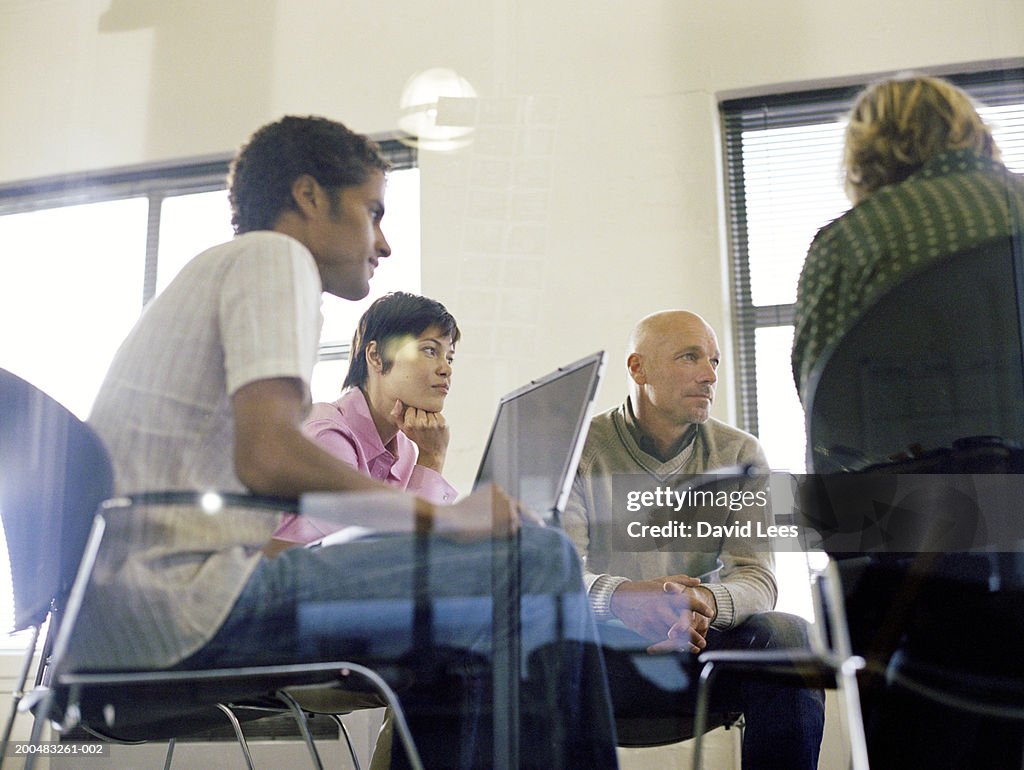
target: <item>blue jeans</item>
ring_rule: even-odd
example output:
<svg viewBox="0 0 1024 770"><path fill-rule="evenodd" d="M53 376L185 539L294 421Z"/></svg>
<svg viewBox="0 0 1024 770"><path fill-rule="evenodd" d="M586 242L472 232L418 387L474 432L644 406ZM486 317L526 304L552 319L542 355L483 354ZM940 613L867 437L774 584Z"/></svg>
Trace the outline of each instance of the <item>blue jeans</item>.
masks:
<svg viewBox="0 0 1024 770"><path fill-rule="evenodd" d="M816 770L824 724L824 693L821 689L791 687L757 679L737 679L723 673L715 681L710 705L714 712L743 712L746 725L743 742L743 767L747 770L774 768L781 770ZM692 726L699 670L695 654L650 655L645 652L648 642L619 623L601 623L598 627L605 653L610 686L616 717L637 720L648 719ZM807 648L808 643L806 623L800 618L785 613L767 612L754 615L736 628L723 631L709 630L706 650Z"/></svg>
<svg viewBox="0 0 1024 770"><path fill-rule="evenodd" d="M398 693L424 762L431 767L493 767L493 706L500 709L506 686L518 687L518 765L525 768L616 767L614 731L602 660L575 550L563 533L527 526L516 540L487 540L461 544L437 537L390 536L316 549L295 548L260 564L215 637L180 666L251 665L349 659L371 665L399 662L410 675ZM517 582L520 596L517 613L499 604ZM406 756L395 746L392 763L402 765ZM505 676L517 656L520 676Z"/></svg>

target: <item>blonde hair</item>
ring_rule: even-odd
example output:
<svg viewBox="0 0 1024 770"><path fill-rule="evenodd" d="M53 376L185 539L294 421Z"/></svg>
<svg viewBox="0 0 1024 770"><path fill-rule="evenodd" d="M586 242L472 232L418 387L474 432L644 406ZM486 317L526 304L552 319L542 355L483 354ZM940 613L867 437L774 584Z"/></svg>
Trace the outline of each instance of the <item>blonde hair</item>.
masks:
<svg viewBox="0 0 1024 770"><path fill-rule="evenodd" d="M996 159L1000 157L989 128L982 120L969 96L949 82L929 76L906 75L875 83L862 92L850 113L845 142L844 163L845 185L848 196L854 204L881 187L903 181L934 156L949 150L970 148L987 157Z"/></svg>

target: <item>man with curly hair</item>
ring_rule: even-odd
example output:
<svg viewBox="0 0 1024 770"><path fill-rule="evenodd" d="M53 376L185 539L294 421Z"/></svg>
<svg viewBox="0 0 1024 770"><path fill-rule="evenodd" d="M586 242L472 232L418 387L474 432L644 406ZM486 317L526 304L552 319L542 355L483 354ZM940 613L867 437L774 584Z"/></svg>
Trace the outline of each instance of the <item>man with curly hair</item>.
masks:
<svg viewBox="0 0 1024 770"><path fill-rule="evenodd" d="M217 490L293 498L310 491L370 492L377 514L364 513L353 522L378 534L316 549L291 548L271 559L265 548L281 516L248 517L228 508L214 516L182 506L138 505L129 517L112 517L70 655L78 670L262 665L352 659L368 663L405 657L444 670L454 654L455 673L405 690L409 724L429 766L493 767L491 673L487 668L494 646L519 642L523 663L520 744L507 744L525 759L547 767L614 767L616 759L607 692L576 553L564 534L519 524L528 515L498 490L484 490L454 505L436 505L376 481L306 438L301 427L310 405L309 385L319 345L321 292L352 300L366 296L374 269L391 252L382 230L386 164L373 141L323 117L287 117L257 130L233 164L229 188L237 237L202 253L149 305L119 350L101 388L89 421L104 441L114 463L117 494L157 490ZM514 542L522 565L521 597L530 614L511 640L492 627L491 592L508 592L508 573L496 569ZM414 623L413 596L439 604L431 627ZM548 730L564 711L580 717L574 730ZM404 752L394 752L393 765L405 760Z"/></svg>

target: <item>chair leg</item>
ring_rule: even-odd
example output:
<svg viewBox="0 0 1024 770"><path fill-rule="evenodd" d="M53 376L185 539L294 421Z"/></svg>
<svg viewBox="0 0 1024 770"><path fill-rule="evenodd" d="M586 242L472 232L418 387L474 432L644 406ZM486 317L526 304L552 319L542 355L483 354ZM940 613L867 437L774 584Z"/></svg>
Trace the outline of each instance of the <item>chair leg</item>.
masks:
<svg viewBox="0 0 1024 770"><path fill-rule="evenodd" d="M863 657L853 656L841 579L837 564L830 558L815 584L816 590L811 593L818 605L815 610L819 617L826 618L835 638L835 646L839 660L834 664L836 685L843 707L853 770L869 770L868 755L856 673L866 665ZM824 613L819 612L823 601L825 605Z"/></svg>
<svg viewBox="0 0 1024 770"><path fill-rule="evenodd" d="M171 765L176 742L175 738L171 738L168 742L167 753L166 751L165 757L164 770L170 770Z"/></svg>
<svg viewBox="0 0 1024 770"><path fill-rule="evenodd" d="M703 666L699 674L695 717L694 722L693 770L702 770L702 761L703 735L707 728L711 684L715 673L715 665L713 661L708 661Z"/></svg>
<svg viewBox="0 0 1024 770"><path fill-rule="evenodd" d="M355 770L361 770L361 766L349 732L340 715L336 714L328 714L327 716L333 720L338 726L341 734L344 738Z"/></svg>
<svg viewBox="0 0 1024 770"><path fill-rule="evenodd" d="M41 704L38 711L34 716L33 724L29 740L30 744L38 744L41 742L44 726L49 719L49 715L53 707L55 700L54 690L51 688L47 688L41 699ZM31 752L26 758L24 770L34 770L37 755Z"/></svg>
<svg viewBox="0 0 1024 770"><path fill-rule="evenodd" d="M741 714L734 723L725 725L725 730L734 732L733 741L733 746L734 766L738 767L742 767L742 751L745 728L745 716Z"/></svg>
<svg viewBox="0 0 1024 770"><path fill-rule="evenodd" d="M412 770L424 770L423 765L415 745L402 708L397 696L391 687L374 671L364 666L346 661L341 664L342 674L346 676L353 672L359 674L369 680L383 697L391 708L393 716L394 726L400 737Z"/></svg>
<svg viewBox="0 0 1024 770"><path fill-rule="evenodd" d="M858 657L851 657L841 663L836 676L837 686L843 705L848 740L851 752L851 763L853 770L868 770L869 766L865 732L856 676L856 672L865 665L863 659Z"/></svg>
<svg viewBox="0 0 1024 770"><path fill-rule="evenodd" d="M24 694L24 690L31 667L31 663L35 655L40 630L38 626L34 626L31 639L26 652L19 675L12 692L12 700L10 713L7 718L2 738L0 742L0 766L7 754L7 749L13 730L14 723L18 713L18 706Z"/></svg>
<svg viewBox="0 0 1024 770"><path fill-rule="evenodd" d="M254 770L254 765L248 745L240 724L237 718L231 709L223 704L217 704L217 706L228 718L232 726L239 744L243 753L247 766L250 770ZM169 770L166 766L164 770Z"/></svg>
<svg viewBox="0 0 1024 770"><path fill-rule="evenodd" d="M287 704L291 710L296 720L310 753L314 766L318 770L323 770L323 765L309 729L307 719L301 708L295 700L286 692L282 690L277 692L277 697Z"/></svg>

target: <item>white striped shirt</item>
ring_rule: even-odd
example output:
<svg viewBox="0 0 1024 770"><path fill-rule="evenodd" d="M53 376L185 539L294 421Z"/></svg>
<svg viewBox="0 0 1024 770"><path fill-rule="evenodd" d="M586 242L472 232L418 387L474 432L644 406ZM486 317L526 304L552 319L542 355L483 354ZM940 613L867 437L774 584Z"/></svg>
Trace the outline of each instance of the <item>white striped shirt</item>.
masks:
<svg viewBox="0 0 1024 770"><path fill-rule="evenodd" d="M88 420L104 441L113 460L117 493L175 489L245 491L233 469L233 420L230 397L239 388L254 381L281 377L300 378L308 386L316 358L321 320L321 282L314 258L300 242L276 232L253 232L202 253L148 306L116 355ZM197 651L220 626L259 560L259 551L279 522L281 516L249 517L222 514L213 517L185 509L162 507L111 520L71 653L75 667L167 667Z"/></svg>

